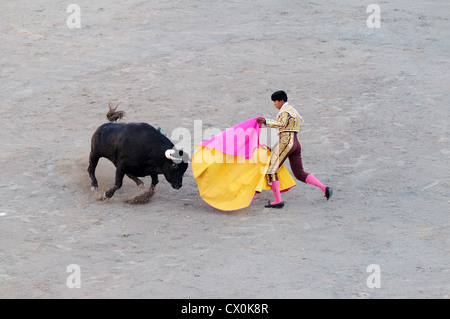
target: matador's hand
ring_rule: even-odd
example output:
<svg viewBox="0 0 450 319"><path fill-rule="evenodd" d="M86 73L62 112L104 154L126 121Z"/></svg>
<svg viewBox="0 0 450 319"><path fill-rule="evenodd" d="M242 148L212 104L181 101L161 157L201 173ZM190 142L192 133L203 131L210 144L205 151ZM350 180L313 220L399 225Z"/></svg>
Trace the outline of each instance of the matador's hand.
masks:
<svg viewBox="0 0 450 319"><path fill-rule="evenodd" d="M264 124L266 123L266 121L264 117L260 117L257 119L257 123Z"/></svg>

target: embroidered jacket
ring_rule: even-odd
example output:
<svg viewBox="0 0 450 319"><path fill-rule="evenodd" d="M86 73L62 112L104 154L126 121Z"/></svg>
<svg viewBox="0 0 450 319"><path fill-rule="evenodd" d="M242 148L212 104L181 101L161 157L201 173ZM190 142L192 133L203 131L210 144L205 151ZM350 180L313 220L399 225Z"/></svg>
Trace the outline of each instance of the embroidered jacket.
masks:
<svg viewBox="0 0 450 319"><path fill-rule="evenodd" d="M287 102L281 107L278 113L276 120L266 119L266 127L276 128L278 133L283 132L299 132L300 128L300 125L303 121L303 119L297 111Z"/></svg>

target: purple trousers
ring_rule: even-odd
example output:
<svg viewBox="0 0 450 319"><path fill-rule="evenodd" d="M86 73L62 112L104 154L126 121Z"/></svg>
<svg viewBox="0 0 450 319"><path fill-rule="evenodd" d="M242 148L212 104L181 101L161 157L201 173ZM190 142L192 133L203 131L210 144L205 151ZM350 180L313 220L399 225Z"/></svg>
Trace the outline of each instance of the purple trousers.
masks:
<svg viewBox="0 0 450 319"><path fill-rule="evenodd" d="M279 141L272 150L271 155L270 164L267 173L266 172L269 184L273 181L278 179L277 170L282 166L286 159L289 159L290 164L292 172L298 181L306 182L306 179L309 173L304 171L302 163L301 152L301 145L298 136L298 132L279 132Z"/></svg>

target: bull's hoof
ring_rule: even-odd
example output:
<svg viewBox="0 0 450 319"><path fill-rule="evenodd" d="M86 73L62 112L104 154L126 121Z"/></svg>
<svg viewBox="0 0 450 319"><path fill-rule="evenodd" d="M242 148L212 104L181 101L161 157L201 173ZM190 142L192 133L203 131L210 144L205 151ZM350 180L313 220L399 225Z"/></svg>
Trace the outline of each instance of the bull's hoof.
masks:
<svg viewBox="0 0 450 319"><path fill-rule="evenodd" d="M108 196L107 193L108 193L106 190L106 192L102 194L102 196L98 199L102 201L110 199L112 196Z"/></svg>
<svg viewBox="0 0 450 319"><path fill-rule="evenodd" d="M103 195L104 198L107 199L111 198L114 195L115 191L114 189L109 189L111 190L107 190Z"/></svg>
<svg viewBox="0 0 450 319"><path fill-rule="evenodd" d="M94 192L98 191L98 187L92 186L91 189L92 192Z"/></svg>

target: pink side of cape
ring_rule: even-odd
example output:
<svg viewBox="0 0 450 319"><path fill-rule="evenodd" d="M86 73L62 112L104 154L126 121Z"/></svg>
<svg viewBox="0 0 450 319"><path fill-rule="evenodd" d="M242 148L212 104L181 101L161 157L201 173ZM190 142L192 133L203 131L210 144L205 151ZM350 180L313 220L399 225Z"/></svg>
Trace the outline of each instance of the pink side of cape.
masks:
<svg viewBox="0 0 450 319"><path fill-rule="evenodd" d="M245 157L247 159L251 157L255 148L259 147L259 137L261 125L256 121L258 117L255 117L232 127L231 127L207 140L200 144L200 145L218 150L218 151L235 156Z"/></svg>

